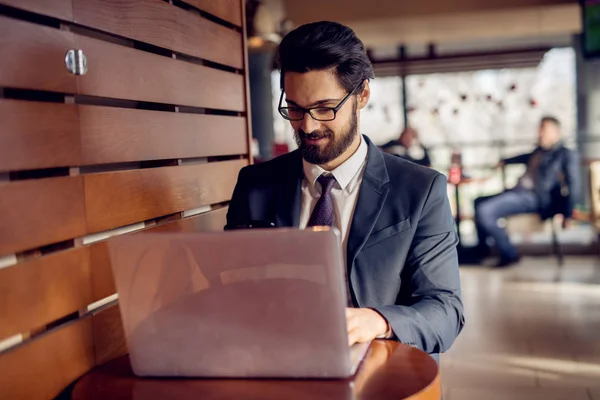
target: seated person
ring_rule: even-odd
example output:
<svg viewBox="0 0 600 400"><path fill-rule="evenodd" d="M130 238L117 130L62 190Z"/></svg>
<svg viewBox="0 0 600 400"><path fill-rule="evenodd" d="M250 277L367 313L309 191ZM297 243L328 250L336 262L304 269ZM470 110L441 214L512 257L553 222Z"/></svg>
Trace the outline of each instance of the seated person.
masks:
<svg viewBox="0 0 600 400"><path fill-rule="evenodd" d="M299 149L264 163L242 169L228 210L227 223L229 227L246 226L253 221L267 221L279 227L333 226L339 230L344 257L349 304L346 310L349 345L381 338L396 340L427 352L439 360L437 354L448 350L464 325L456 245L458 240L447 196L446 179L442 174L383 152L360 132L360 113L367 105L370 95L369 81L373 76L373 68L363 44L350 28L333 22L319 22L302 26L289 33L281 42L278 55L281 72L281 94L278 111L292 126Z"/></svg>
<svg viewBox="0 0 600 400"><path fill-rule="evenodd" d="M382 150L387 153L395 155L420 165L428 167L431 167L431 161L426 148L418 141L418 133L415 129L408 127L403 131L398 140L393 140L382 146Z"/></svg>
<svg viewBox="0 0 600 400"><path fill-rule="evenodd" d="M531 153L518 156L501 161L499 167L508 164L527 164L526 173L520 178L516 187L494 196L482 197L475 200L475 219L479 242L477 250L480 257L486 257L490 251L487 241L488 237L492 237L501 256L497 267L505 267L517 263L521 257L504 230L498 226L498 219L520 214L538 213L543 220L558 214L564 215L564 228L572 215L576 198L579 193L579 163L577 153L566 148L561 140L559 121L553 117L544 117L541 121L538 134L539 146Z"/></svg>

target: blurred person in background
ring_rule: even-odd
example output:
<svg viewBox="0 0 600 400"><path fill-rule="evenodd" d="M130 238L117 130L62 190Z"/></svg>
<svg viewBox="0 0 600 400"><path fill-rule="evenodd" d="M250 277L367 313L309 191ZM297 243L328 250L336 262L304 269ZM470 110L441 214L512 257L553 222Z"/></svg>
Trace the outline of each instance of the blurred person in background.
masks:
<svg viewBox="0 0 600 400"><path fill-rule="evenodd" d="M421 144L418 137L418 132L414 129L408 126L400 135L399 139L391 141L382 146L382 150L387 153L395 155L412 162L427 167L431 167L431 161L426 147Z"/></svg>
<svg viewBox="0 0 600 400"><path fill-rule="evenodd" d="M371 98L369 81L373 76L373 68L363 44L351 29L334 22L319 22L301 26L287 35L281 42L278 55L281 72L281 94L278 111L292 126L299 149L264 163L242 168L227 214L228 227L247 226L255 221L265 221L275 227L297 227L332 226L339 230L348 291L347 326L349 344L383 338L399 341L427 352L439 361L439 353L448 350L463 327L464 322L456 246L458 241L447 195L446 179L442 174L384 153L360 132L360 114Z"/></svg>
<svg viewBox="0 0 600 400"><path fill-rule="evenodd" d="M530 213L538 213L543 221L558 214L563 214L563 228L567 227L569 220L572 216L575 203L580 190L579 158L576 152L565 147L561 139L560 122L552 116L542 118L539 127L537 148L531 153L521 155L500 161L497 168L512 164L525 164L527 168L525 173L519 180L516 187L494 196L482 197L475 200L475 219L478 236L477 254L482 259L490 255L491 250L486 239L492 238L499 253L500 258L497 267L506 267L516 263L521 259L518 250L511 242L505 230L498 226L498 220L514 215Z"/></svg>

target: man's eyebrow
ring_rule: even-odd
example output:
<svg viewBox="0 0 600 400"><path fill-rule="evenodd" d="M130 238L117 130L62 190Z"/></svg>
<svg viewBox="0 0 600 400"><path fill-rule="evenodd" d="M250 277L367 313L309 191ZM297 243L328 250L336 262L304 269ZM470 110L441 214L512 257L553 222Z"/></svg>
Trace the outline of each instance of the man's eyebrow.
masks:
<svg viewBox="0 0 600 400"><path fill-rule="evenodd" d="M320 100L309 105L305 108L309 108L318 106L329 103L342 101L340 100L342 99L323 99L325 100ZM300 106L297 103L292 100L288 99L286 99L286 103L291 104L297 107L304 108Z"/></svg>

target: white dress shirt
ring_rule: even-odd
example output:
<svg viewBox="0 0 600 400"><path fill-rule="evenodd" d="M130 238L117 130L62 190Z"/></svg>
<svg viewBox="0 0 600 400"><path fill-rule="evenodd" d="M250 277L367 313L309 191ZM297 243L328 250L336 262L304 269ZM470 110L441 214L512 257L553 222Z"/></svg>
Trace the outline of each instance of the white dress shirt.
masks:
<svg viewBox="0 0 600 400"><path fill-rule="evenodd" d="M329 172L316 165L303 160L304 179L302 183L302 196L300 218L300 229L306 228L313 210L321 195L321 185L316 181L320 175L332 176L337 180L331 191L334 205L334 227L338 229L341 234L344 265L346 265L348 237L366 165L368 149L366 142L362 137L359 147L351 157L335 169Z"/></svg>

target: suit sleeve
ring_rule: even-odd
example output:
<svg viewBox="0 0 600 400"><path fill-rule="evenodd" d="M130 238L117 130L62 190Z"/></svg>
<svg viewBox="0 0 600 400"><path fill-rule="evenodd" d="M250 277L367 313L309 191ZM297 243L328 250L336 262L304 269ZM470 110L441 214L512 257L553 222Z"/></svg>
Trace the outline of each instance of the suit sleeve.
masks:
<svg viewBox="0 0 600 400"><path fill-rule="evenodd" d="M250 209L248 167L244 167L239 173L238 178L229 206L227 214L227 225L232 226L241 225L250 222Z"/></svg>
<svg viewBox="0 0 600 400"><path fill-rule="evenodd" d="M373 308L385 317L392 328L394 335L400 342L411 345L429 353L440 353L448 350L462 329L464 321L456 245L458 241L447 195L446 182L442 175L438 175L433 181L421 212L411 250L402 274L403 287L400 293L411 293L410 298L399 298L396 305Z"/></svg>
<svg viewBox="0 0 600 400"><path fill-rule="evenodd" d="M573 210L579 198L581 191L580 173L579 169L580 165L578 153L574 151L568 150L564 159L563 172L565 176L565 183L569 191L566 201L565 217L569 218L572 217Z"/></svg>
<svg viewBox="0 0 600 400"><path fill-rule="evenodd" d="M531 158L532 153L527 153L529 154L524 154L502 160L503 163L507 165L514 164L526 164L528 163L530 158Z"/></svg>
<svg viewBox="0 0 600 400"><path fill-rule="evenodd" d="M429 155L429 153L425 147L423 147L424 153L423 165L427 167L431 167L432 164L431 159Z"/></svg>

